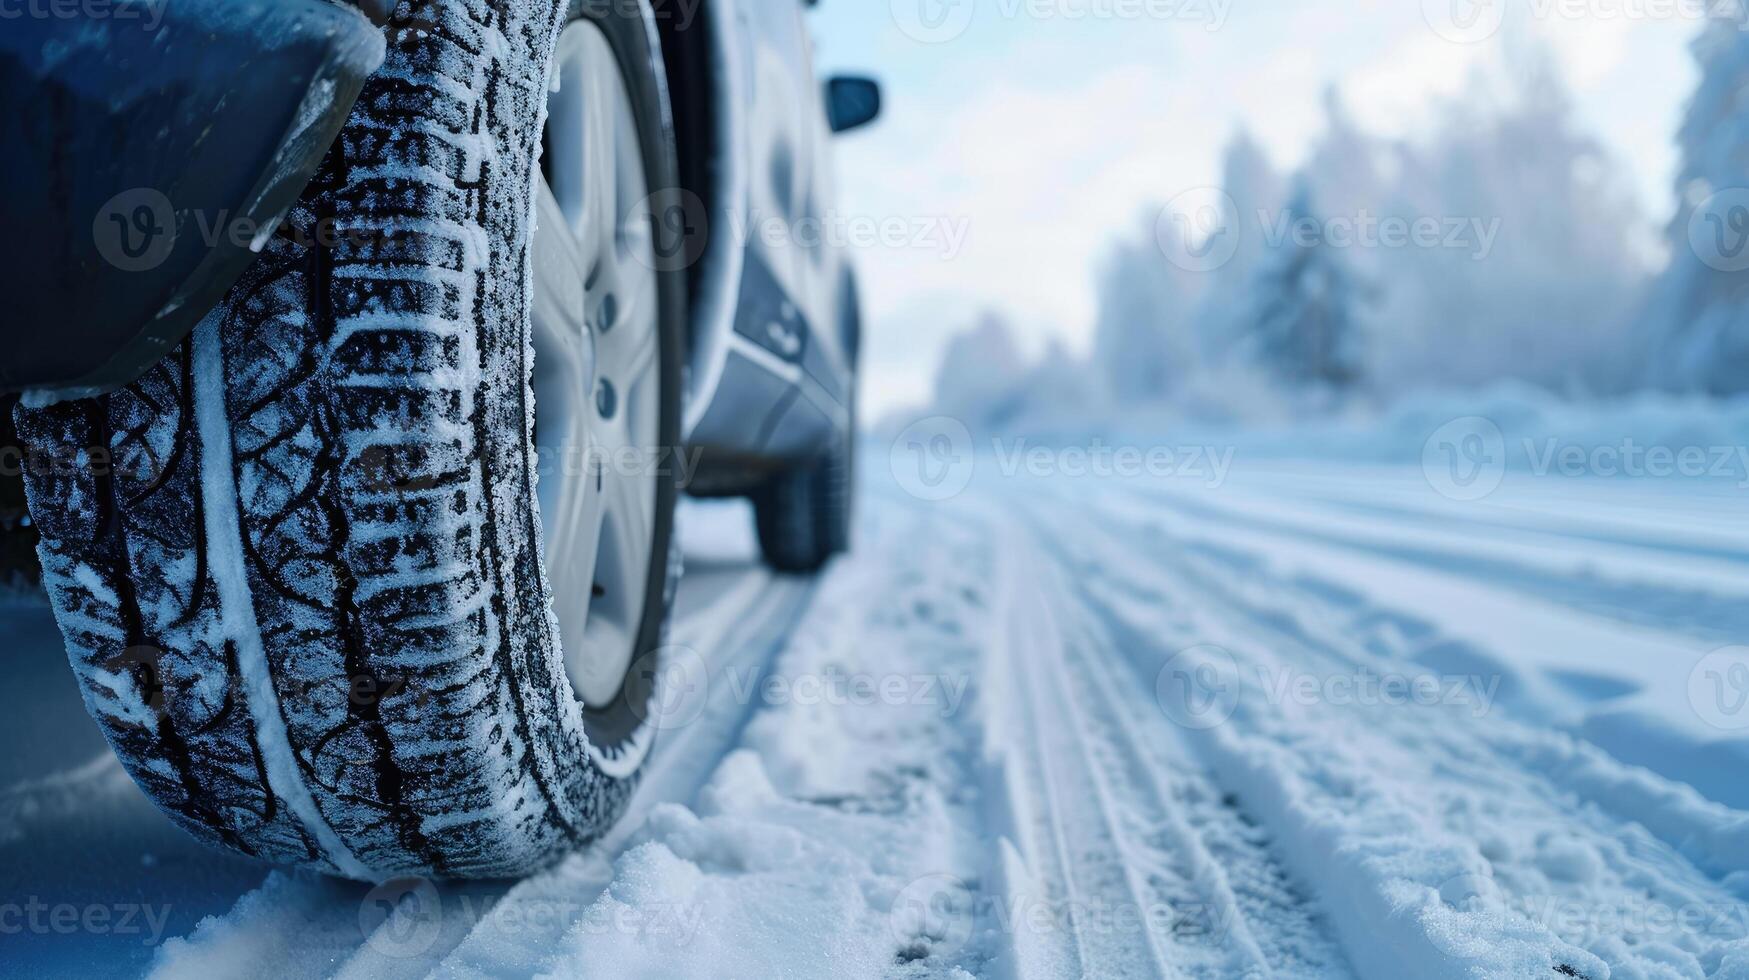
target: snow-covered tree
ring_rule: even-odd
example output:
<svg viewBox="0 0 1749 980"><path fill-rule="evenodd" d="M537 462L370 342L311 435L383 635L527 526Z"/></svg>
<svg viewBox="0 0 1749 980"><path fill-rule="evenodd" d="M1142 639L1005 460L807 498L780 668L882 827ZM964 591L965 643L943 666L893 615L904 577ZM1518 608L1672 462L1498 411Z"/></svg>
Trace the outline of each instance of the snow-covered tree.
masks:
<svg viewBox="0 0 1749 980"><path fill-rule="evenodd" d="M1348 110L1337 87L1331 85L1324 91L1325 131L1314 145L1303 173L1325 214L1358 217L1363 210L1378 214L1387 197L1382 165L1389 151L1380 141L1363 131Z"/></svg>
<svg viewBox="0 0 1749 980"><path fill-rule="evenodd" d="M1107 405L1084 358L1078 357L1059 339L1051 338L1043 355L1023 376L1014 395L1002 410L1011 420L1012 429L1022 432L1038 432L1048 434L1053 427L1083 421L1089 416L1097 418Z"/></svg>
<svg viewBox="0 0 1749 980"><path fill-rule="evenodd" d="M1385 214L1438 222L1438 244L1388 250L1376 274L1384 289L1380 319L1391 327L1379 335L1377 381L1393 391L1432 386L1473 386L1514 379L1572 395L1612 393L1624 388L1632 319L1650 271L1636 242L1645 226L1604 147L1575 124L1570 98L1546 50L1516 51L1499 95L1489 99L1490 85L1476 84L1470 97L1447 107L1430 144L1402 149Z"/></svg>
<svg viewBox="0 0 1749 980"><path fill-rule="evenodd" d="M1014 410L1013 401L1028 366L1017 345L1012 328L1000 314L987 311L973 327L957 335L948 343L934 381L935 405L937 412L957 418L974 430L998 428Z"/></svg>
<svg viewBox="0 0 1749 980"><path fill-rule="evenodd" d="M1716 16L1691 47L1702 71L1700 85L1690 101L1677 139L1683 159L1677 181L1678 209L1669 231L1672 259L1649 303L1642 336L1650 374L1646 380L1659 387L1727 395L1749 392L1749 271L1742 271L1738 258L1749 245L1749 160L1749 36L1741 13Z"/></svg>
<svg viewBox="0 0 1749 980"><path fill-rule="evenodd" d="M1256 280L1248 341L1250 351L1264 370L1295 387L1328 389L1337 392L1356 387L1366 375L1364 309L1370 302L1370 289L1357 278L1340 250L1327 241L1321 231L1323 225L1314 208L1309 182L1303 176L1296 184L1285 216L1294 232L1274 250Z"/></svg>
<svg viewBox="0 0 1749 980"><path fill-rule="evenodd" d="M1204 365L1223 361L1246 328L1238 321L1268 250L1266 224L1270 214L1280 208L1284 195L1281 179L1261 147L1242 129L1227 145L1222 159L1222 189L1233 202L1233 218L1237 223L1238 243L1232 258L1211 274L1209 287L1195 316L1194 333L1197 339L1199 362Z"/></svg>
<svg viewBox="0 0 1749 980"><path fill-rule="evenodd" d="M1202 287L1198 277L1170 263L1154 235L1154 222L1150 216L1139 239L1119 240L1108 256L1099 279L1099 303L1094 338L1093 363L1112 403L1119 406L1155 403L1168 396L1175 383L1194 364L1195 348L1191 333L1192 314Z"/></svg>

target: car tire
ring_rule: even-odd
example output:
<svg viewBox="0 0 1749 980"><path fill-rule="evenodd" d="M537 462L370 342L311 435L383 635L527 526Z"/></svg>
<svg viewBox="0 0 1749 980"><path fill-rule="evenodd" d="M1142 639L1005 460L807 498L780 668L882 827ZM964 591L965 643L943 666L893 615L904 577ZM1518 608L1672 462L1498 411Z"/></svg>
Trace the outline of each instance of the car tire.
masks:
<svg viewBox="0 0 1749 980"><path fill-rule="evenodd" d="M168 815L197 837L272 861L372 881L402 875L481 878L527 874L605 832L621 812L658 723L651 694L678 565L673 552L674 466L653 466L648 573L622 683L606 703L586 704L569 672L544 551L537 485L552 469L534 445L533 228L550 69L561 29L581 22L601 31L618 62L648 188L678 186L661 56L647 5L590 0L435 0L417 5L418 25L390 24L387 61L372 77L317 178L246 276L183 344L139 382L109 396L21 410L16 418L26 443L79 463L30 477L28 495L43 538L44 578L87 704L129 772ZM678 442L685 319L683 273L652 266L659 439L650 452L668 454Z"/></svg>
<svg viewBox="0 0 1749 980"><path fill-rule="evenodd" d="M757 536L766 563L777 571L795 574L812 574L820 570L834 557L849 550L854 508L855 429L853 424L835 438L832 447L820 457L779 473L752 495Z"/></svg>

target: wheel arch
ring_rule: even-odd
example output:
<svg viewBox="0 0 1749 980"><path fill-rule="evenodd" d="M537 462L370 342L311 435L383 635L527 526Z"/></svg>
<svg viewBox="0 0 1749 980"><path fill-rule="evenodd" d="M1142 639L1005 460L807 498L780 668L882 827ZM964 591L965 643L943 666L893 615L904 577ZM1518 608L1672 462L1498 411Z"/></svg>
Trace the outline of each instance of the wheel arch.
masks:
<svg viewBox="0 0 1749 980"><path fill-rule="evenodd" d="M741 103L739 46L734 43L735 24L731 0L699 0L692 6L682 4L656 9L654 18L666 68L683 197L689 208L696 208L705 239L687 273L689 324L684 433L691 434L713 401L725 367L739 295L745 251L728 231L733 225L732 216L746 213L746 123Z"/></svg>

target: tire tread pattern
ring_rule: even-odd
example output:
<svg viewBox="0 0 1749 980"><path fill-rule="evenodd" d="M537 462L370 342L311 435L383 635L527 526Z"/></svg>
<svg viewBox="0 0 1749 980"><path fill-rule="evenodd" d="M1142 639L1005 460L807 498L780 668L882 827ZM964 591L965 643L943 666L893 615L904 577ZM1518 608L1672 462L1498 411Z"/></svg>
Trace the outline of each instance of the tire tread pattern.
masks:
<svg viewBox="0 0 1749 980"><path fill-rule="evenodd" d="M841 435L825 455L778 474L753 495L757 536L767 563L781 572L806 574L820 570L832 557L849 550L853 503L853 435Z"/></svg>
<svg viewBox="0 0 1749 980"><path fill-rule="evenodd" d="M606 829L632 787L589 764L585 734L558 655L537 555L526 377L529 203L550 52L566 5L556 0L435 0L422 4L421 31L390 32L387 62L371 79L321 172L278 234L214 314L225 373L224 397L249 593L295 765L322 818L350 854L328 854L270 781L243 690L203 542L201 451L190 379L193 339L141 381L111 396L17 413L21 437L36 446L100 447L147 464L140 479L79 469L31 480L46 582L88 705L131 774L190 833L273 861L377 877L422 873L474 877L522 873Z"/></svg>

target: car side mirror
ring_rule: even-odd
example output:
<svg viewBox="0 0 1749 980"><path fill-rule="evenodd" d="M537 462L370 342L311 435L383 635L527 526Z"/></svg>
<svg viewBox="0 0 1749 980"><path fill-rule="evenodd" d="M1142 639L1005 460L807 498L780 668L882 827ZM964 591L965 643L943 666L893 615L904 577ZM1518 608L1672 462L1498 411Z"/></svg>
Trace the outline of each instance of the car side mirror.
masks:
<svg viewBox="0 0 1749 980"><path fill-rule="evenodd" d="M826 98L828 120L832 133L843 133L869 124L879 117L882 107L882 91L879 83L870 78L851 76L837 76L828 80Z"/></svg>

